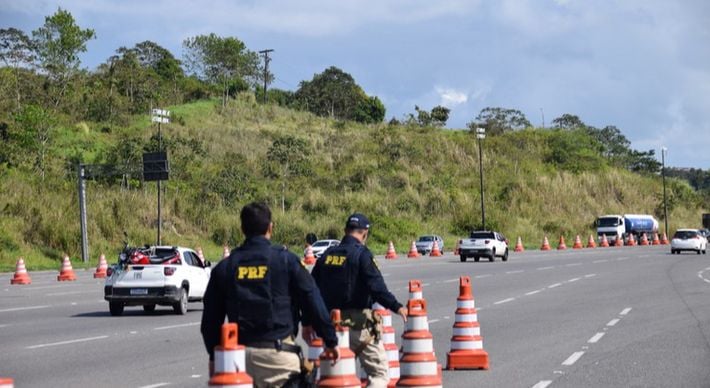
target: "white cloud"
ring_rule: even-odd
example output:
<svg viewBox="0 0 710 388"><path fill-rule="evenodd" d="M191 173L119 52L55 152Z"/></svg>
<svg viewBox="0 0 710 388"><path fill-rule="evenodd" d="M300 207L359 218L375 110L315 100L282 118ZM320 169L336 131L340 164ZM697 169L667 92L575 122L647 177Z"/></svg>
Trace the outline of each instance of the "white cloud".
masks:
<svg viewBox="0 0 710 388"><path fill-rule="evenodd" d="M446 88L436 87L435 89L440 98L440 105L450 108L452 108L458 105L465 104L468 100L468 96L466 92L458 91L452 88Z"/></svg>

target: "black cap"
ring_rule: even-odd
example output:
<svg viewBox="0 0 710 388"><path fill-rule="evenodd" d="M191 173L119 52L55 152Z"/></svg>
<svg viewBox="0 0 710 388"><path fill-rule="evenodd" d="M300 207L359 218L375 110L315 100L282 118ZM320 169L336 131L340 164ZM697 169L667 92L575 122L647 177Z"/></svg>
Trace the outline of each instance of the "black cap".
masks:
<svg viewBox="0 0 710 388"><path fill-rule="evenodd" d="M358 213L354 213L348 217L346 224L346 228L351 229L370 229L370 223L368 219L364 214Z"/></svg>

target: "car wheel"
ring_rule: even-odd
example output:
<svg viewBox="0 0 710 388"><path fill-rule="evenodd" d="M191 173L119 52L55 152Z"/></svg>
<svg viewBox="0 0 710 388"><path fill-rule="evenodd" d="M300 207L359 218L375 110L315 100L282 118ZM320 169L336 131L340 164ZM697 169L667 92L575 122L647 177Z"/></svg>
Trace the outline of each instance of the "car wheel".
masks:
<svg viewBox="0 0 710 388"><path fill-rule="evenodd" d="M143 308L144 312L149 313L153 313L156 309L156 305L154 304L149 304L147 305L143 305Z"/></svg>
<svg viewBox="0 0 710 388"><path fill-rule="evenodd" d="M460 255L460 261L462 262L466 262L466 258L467 260L466 256L462 255Z"/></svg>
<svg viewBox="0 0 710 388"><path fill-rule="evenodd" d="M509 253L507 248L502 258L502 262L503 260L504 262L508 260Z"/></svg>
<svg viewBox="0 0 710 388"><path fill-rule="evenodd" d="M111 315L114 316L120 316L123 314L124 310L124 304L120 302L109 302L109 310Z"/></svg>
<svg viewBox="0 0 710 388"><path fill-rule="evenodd" d="M184 315L187 313L188 307L188 298L187 291L185 288L181 288L180 300L173 305L173 308L176 314L180 315Z"/></svg>
<svg viewBox="0 0 710 388"><path fill-rule="evenodd" d="M480 258L479 256L475 256L473 257L475 262L479 262Z"/></svg>
<svg viewBox="0 0 710 388"><path fill-rule="evenodd" d="M696 251L699 256L701 254L701 250L699 249Z"/></svg>
<svg viewBox="0 0 710 388"><path fill-rule="evenodd" d="M491 255L489 256L489 260L490 262L494 262L495 260L496 253L495 249L493 249Z"/></svg>

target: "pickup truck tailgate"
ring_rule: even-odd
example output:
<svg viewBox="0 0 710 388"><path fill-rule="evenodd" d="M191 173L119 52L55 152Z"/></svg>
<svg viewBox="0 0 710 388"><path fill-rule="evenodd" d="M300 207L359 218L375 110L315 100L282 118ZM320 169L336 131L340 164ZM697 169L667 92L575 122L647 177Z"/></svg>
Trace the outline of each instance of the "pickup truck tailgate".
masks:
<svg viewBox="0 0 710 388"><path fill-rule="evenodd" d="M164 265L128 265L126 269L121 272L114 284L114 287L159 287L165 285Z"/></svg>

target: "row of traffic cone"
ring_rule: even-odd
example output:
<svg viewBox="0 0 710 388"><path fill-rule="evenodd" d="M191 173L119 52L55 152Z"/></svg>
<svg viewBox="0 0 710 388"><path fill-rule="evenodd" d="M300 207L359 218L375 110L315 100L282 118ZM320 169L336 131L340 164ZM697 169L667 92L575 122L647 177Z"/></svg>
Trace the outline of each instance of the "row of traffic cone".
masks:
<svg viewBox="0 0 710 388"><path fill-rule="evenodd" d="M645 233L643 233L639 243L635 241L634 235L630 235L626 245L631 246L639 245L643 246L654 245L668 245L668 239L664 232L663 237L659 239L658 233L654 233L653 241L649 241ZM579 235L577 235L574 242L572 249L580 249L585 248L583 244ZM539 250L548 251L552 249L552 248L546 235ZM515 252L521 252L525 251L521 237L518 237L516 245L514 249ZM557 250L566 250L567 246L565 242L564 236L560 236ZM596 248L597 244L592 235L590 235L586 245L587 248ZM606 235L602 235L601 241L598 247L609 247L611 246L607 240ZM613 245L616 246L624 246L623 240L618 234Z"/></svg>
<svg viewBox="0 0 710 388"><path fill-rule="evenodd" d="M25 265L24 259L21 256L16 263L16 269L13 277L11 280L11 284L16 285L24 285L31 284L31 279ZM57 278L58 281L76 281L76 276L69 258L66 254L63 259L59 274ZM101 254L97 267L93 276L95 278L104 278L107 276L108 264L106 260L105 255Z"/></svg>

